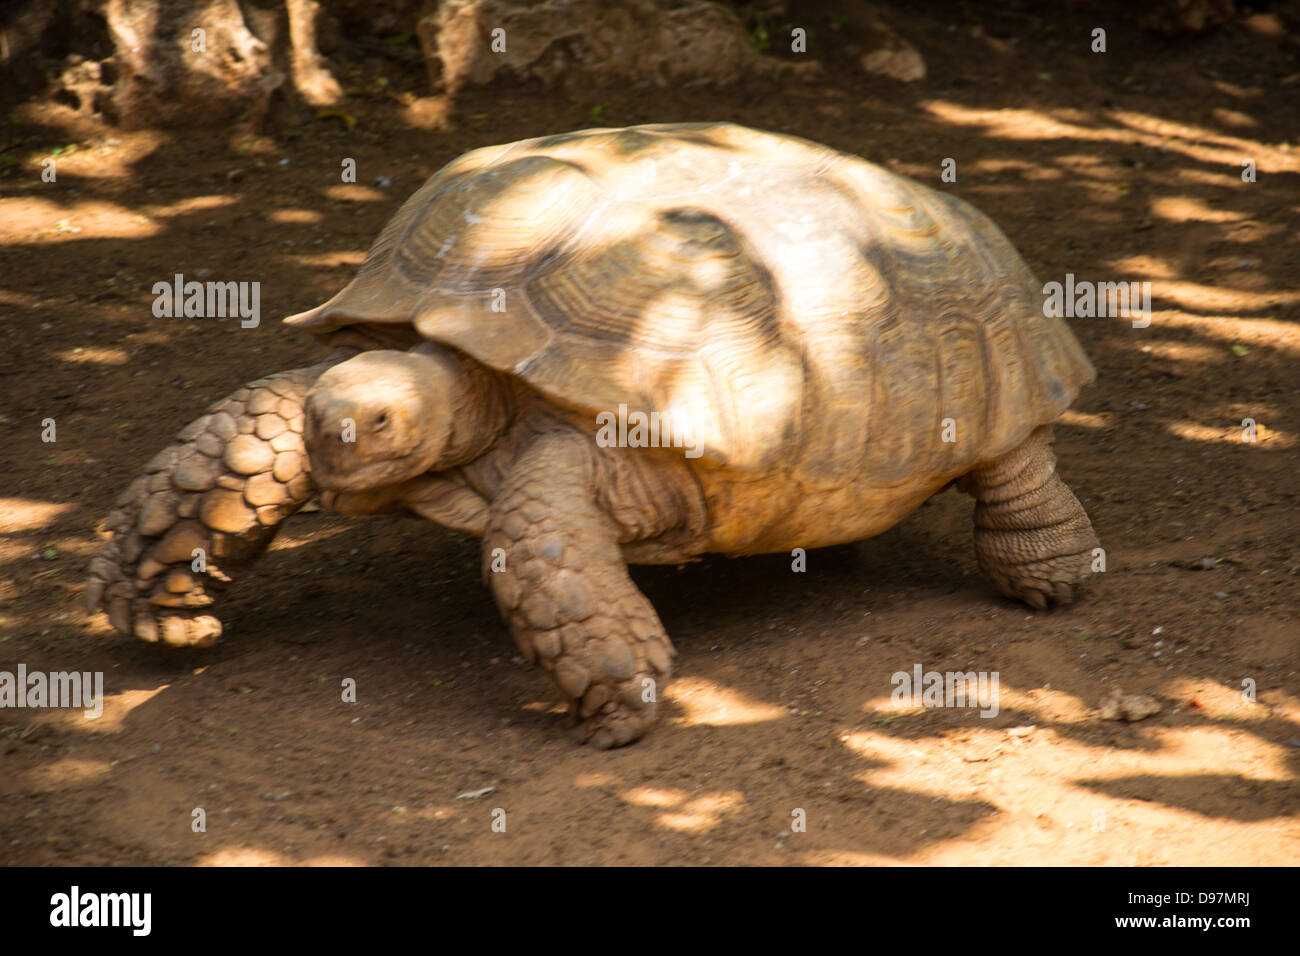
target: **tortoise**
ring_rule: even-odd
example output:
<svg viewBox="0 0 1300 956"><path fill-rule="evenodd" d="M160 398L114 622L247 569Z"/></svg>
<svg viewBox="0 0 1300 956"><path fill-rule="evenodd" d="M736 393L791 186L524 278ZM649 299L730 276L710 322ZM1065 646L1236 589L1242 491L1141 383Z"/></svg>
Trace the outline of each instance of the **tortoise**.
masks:
<svg viewBox="0 0 1300 956"><path fill-rule="evenodd" d="M311 500L350 516L402 512L481 537L483 575L522 654L545 670L569 702L578 738L601 748L631 743L651 726L675 653L655 611L628 574L628 564L680 564L710 553L737 556L830 546L877 536L952 484L974 496L974 545L981 570L997 591L1040 609L1069 602L1090 573L1096 539L1085 511L1055 471L1051 427L1095 372L1063 320L1044 314L1039 284L1004 234L973 206L855 157L794 137L722 123L649 125L565 133L467 152L440 170L404 204L381 233L351 283L325 304L285 319L333 349L318 363L258 379L213 406L148 463L104 525L110 536L91 565L86 604L105 609L117 630L173 645L207 645L222 633L210 605L266 548L284 520Z"/></svg>

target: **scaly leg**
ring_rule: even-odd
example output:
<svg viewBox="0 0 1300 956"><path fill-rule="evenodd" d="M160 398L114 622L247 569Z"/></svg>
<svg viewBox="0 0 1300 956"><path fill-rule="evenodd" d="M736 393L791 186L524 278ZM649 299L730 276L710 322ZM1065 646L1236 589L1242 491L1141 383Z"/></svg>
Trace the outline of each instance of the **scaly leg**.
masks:
<svg viewBox="0 0 1300 956"><path fill-rule="evenodd" d="M328 368L354 353L347 349L318 365L279 373L254 382L233 393L180 432L174 443L154 457L118 500L105 525L111 535L90 566L85 598L87 610L105 609L114 628L152 642L200 646L215 643L223 627L209 609L225 586L264 552L284 521L315 494L303 438L303 401L314 380Z"/></svg>
<svg viewBox="0 0 1300 956"><path fill-rule="evenodd" d="M1091 574L1092 551L1099 545L1085 510L1055 471L1056 460L1051 448L1051 426L1038 428L1025 443L1001 458L975 470L959 479L958 487L976 496L975 544L979 565L987 578L1003 595L1022 600L1038 609L1072 602L1075 588Z"/></svg>
<svg viewBox="0 0 1300 956"><path fill-rule="evenodd" d="M580 740L602 749L630 743L640 737L655 720L658 697L671 674L672 646L652 606L631 580L620 547L618 526L595 502L593 445L576 434L553 432L539 437L519 458L490 507L483 543L483 573L520 648L528 659L540 664L571 703Z"/></svg>

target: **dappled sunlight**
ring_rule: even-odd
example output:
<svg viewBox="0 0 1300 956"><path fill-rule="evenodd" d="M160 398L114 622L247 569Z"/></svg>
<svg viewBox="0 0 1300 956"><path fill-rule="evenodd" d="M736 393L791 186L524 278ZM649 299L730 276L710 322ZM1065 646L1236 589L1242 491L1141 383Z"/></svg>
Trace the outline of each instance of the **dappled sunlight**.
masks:
<svg viewBox="0 0 1300 956"><path fill-rule="evenodd" d="M997 697L999 712L1051 714L1054 721L1077 721L1085 719L1089 713L1089 707L1076 696L1064 691L1047 687L1018 691L999 678ZM897 718L925 713L930 709L918 703L894 701L892 693L866 699L860 707L862 713L876 715L875 723L886 724ZM952 672L965 673L975 668L943 668L942 673ZM972 716L978 715L979 711L972 703L969 712ZM911 688L919 696L921 688ZM912 677L912 671L903 671L908 677Z"/></svg>
<svg viewBox="0 0 1300 956"><path fill-rule="evenodd" d="M1198 311L1225 311L1231 309L1267 310L1300 303L1300 292L1276 290L1262 293L1226 287L1222 284L1210 285L1183 280L1177 281L1154 279L1151 283L1152 297L1158 299L1168 299L1189 310Z"/></svg>
<svg viewBox="0 0 1300 956"><path fill-rule="evenodd" d="M267 211L266 216L268 221L279 224L314 224L324 221L324 214L316 210L302 209L279 209Z"/></svg>
<svg viewBox="0 0 1300 956"><path fill-rule="evenodd" d="M1175 361L1201 363L1207 365L1214 365L1235 359L1230 350L1192 343L1167 341L1165 342L1152 342L1141 347L1140 352Z"/></svg>
<svg viewBox="0 0 1300 956"><path fill-rule="evenodd" d="M25 774L26 783L35 788L73 786L92 782L109 774L113 769L108 761L70 758L62 758L34 768Z"/></svg>
<svg viewBox="0 0 1300 956"><path fill-rule="evenodd" d="M1059 423L1068 426L1098 429L1113 427L1116 422L1116 418L1114 414L1108 412L1096 413L1089 413L1068 409L1058 419Z"/></svg>
<svg viewBox="0 0 1300 956"><path fill-rule="evenodd" d="M670 685L666 697L686 710L686 717L672 721L687 726L703 725L722 726L788 719L790 713L786 709L751 699L737 691L697 677L679 677Z"/></svg>
<svg viewBox="0 0 1300 956"><path fill-rule="evenodd" d="M1208 701L1203 716L1220 713L1220 722L1188 726L1136 725L1132 728L1152 746L1123 749L1089 743L1063 731L1068 725L1095 722L1096 716L1073 720L1056 717L1009 728L966 726L941 732L934 747L927 740L894 737L883 731L857 730L840 736L846 748L885 765L856 775L868 788L899 788L945 800L979 797L993 802L998 812L974 823L967 834L931 846L921 845L905 857L913 863L942 864L969 861L970 846L994 847L985 862L1027 865L1067 859L1086 864L1095 853L1097 861L1126 862L1111 856L1139 830L1175 831L1208 816L1222 824L1221 845L1203 847L1204 862L1233 859L1232 835L1245 839L1252 827L1270 827L1277 814L1224 814L1215 802L1224 785L1239 789L1255 786L1297 789L1286 746L1255 737L1250 760L1241 759L1242 734L1251 732L1241 719L1240 695L1201 688L1198 695ZM1167 788L1175 799L1128 796L1132 788ZM1178 682L1184 695L1197 690L1193 682ZM1221 776L1219 785L1203 786L1207 774ZM1161 863L1157 857L1127 862Z"/></svg>
<svg viewBox="0 0 1300 956"><path fill-rule="evenodd" d="M1277 148L1255 140L1226 135L1204 127L1130 110L1112 109L1107 111L1108 116L1123 127L1136 132L1153 134L1160 137L1197 141L1230 147L1237 152L1227 162L1239 170L1242 157L1250 157L1259 161L1259 168L1273 172L1300 171L1300 158L1287 148Z"/></svg>
<svg viewBox="0 0 1300 956"><path fill-rule="evenodd" d="M687 797L686 791L656 789L647 787L642 787L631 790L625 791L622 797L632 805L658 809L679 806Z"/></svg>
<svg viewBox="0 0 1300 956"><path fill-rule="evenodd" d="M663 811L656 816L656 820L661 826L678 831L689 832L707 831L715 827L725 819L738 813L745 805L744 795L736 791L720 791L692 797L688 792L674 789L660 789L642 787L624 791L622 797L631 805Z"/></svg>
<svg viewBox="0 0 1300 956"><path fill-rule="evenodd" d="M19 308L32 309L40 308L42 298L38 296L0 288L0 305Z"/></svg>
<svg viewBox="0 0 1300 956"><path fill-rule="evenodd" d="M1184 420L1169 423L1166 427L1171 434L1186 440L1211 443L1224 443L1239 446L1265 445L1275 449L1296 447L1296 438L1289 433L1281 431L1268 425L1266 421L1257 422L1254 427L1254 440L1248 444L1243 438L1244 428L1240 421L1214 426Z"/></svg>
<svg viewBox="0 0 1300 956"><path fill-rule="evenodd" d="M1190 775L1209 772L1227 772L1239 779L1289 783L1295 785L1295 776L1289 768L1289 748L1283 744L1266 740L1262 742L1263 755L1256 754L1244 760L1240 757L1239 746L1243 735L1250 732L1253 721L1243 719L1227 720L1238 715L1229 711L1216 724L1181 727L1152 728L1151 734L1160 746L1153 759L1134 762L1128 766L1108 764L1105 772L1097 773L1098 767L1090 768L1089 780L1095 781L1126 776L1135 770L1167 776Z"/></svg>
<svg viewBox="0 0 1300 956"><path fill-rule="evenodd" d="M354 529L350 524L340 524L335 527L321 527L319 522L311 519L324 515L334 518L339 517L335 513L323 512L299 513L285 520L281 530L268 549L272 551L292 550L300 547L314 545L351 533Z"/></svg>
<svg viewBox="0 0 1300 956"><path fill-rule="evenodd" d="M391 194L379 189L358 184L339 184L324 189L323 194L331 200L346 202L371 202L390 201Z"/></svg>
<svg viewBox="0 0 1300 956"><path fill-rule="evenodd" d="M1190 315L1174 312L1153 313L1151 327L1161 329L1184 329L1224 343L1225 351L1235 344L1242 344L1300 357L1300 326L1280 320L1220 314L1214 315Z"/></svg>
<svg viewBox="0 0 1300 956"><path fill-rule="evenodd" d="M807 866L848 867L908 867L918 865L889 856L860 852L837 850L813 850L811 851L797 851L796 857L800 863Z"/></svg>
<svg viewBox="0 0 1300 956"><path fill-rule="evenodd" d="M150 216L166 219L234 206L240 201L237 197L221 194L210 194L199 196L193 196L167 204L145 206L141 208Z"/></svg>
<svg viewBox="0 0 1300 956"><path fill-rule="evenodd" d="M1224 190L1234 188L1240 181L1239 175L1234 169L1227 172L1217 172L1201 169L1179 169L1171 171L1180 187L1190 189L1195 186Z"/></svg>
<svg viewBox="0 0 1300 956"><path fill-rule="evenodd" d="M458 808L450 805L431 804L423 807L411 807L396 805L380 814L378 822L388 825L415 827L455 819L458 813Z"/></svg>
<svg viewBox="0 0 1300 956"><path fill-rule="evenodd" d="M1239 111L1216 107L1211 110L1211 114L1222 124L1245 130L1258 130L1261 126L1255 119Z"/></svg>
<svg viewBox="0 0 1300 956"><path fill-rule="evenodd" d="M290 259L294 262L311 268L334 269L346 267L355 268L363 262L365 257L365 252L360 250L349 250L336 252L292 255Z"/></svg>
<svg viewBox="0 0 1300 956"><path fill-rule="evenodd" d="M195 865L221 867L360 867L372 865L365 860L350 856L336 855L325 855L302 858L297 858L268 849L243 846L231 846L202 855L194 861Z"/></svg>
<svg viewBox="0 0 1300 956"><path fill-rule="evenodd" d="M1024 179L1043 180L1054 180L1059 179L1064 175L1059 169L1053 169L1034 163L1022 160L995 158L981 159L972 164L968 168L979 174L994 174L1017 173L1022 175Z"/></svg>
<svg viewBox="0 0 1300 956"><path fill-rule="evenodd" d="M164 227L153 218L113 203L97 200L88 200L69 205L63 205L51 200L29 197L12 197L4 200L2 207L6 215L28 223L30 231L25 237L30 244L45 245L61 242L73 235L78 239L138 239L158 235Z"/></svg>
<svg viewBox="0 0 1300 956"><path fill-rule="evenodd" d="M553 700L535 700L527 702L521 705L521 710L539 714L549 714L557 716L565 715L568 711L568 707L566 705L552 699Z"/></svg>
<svg viewBox="0 0 1300 956"><path fill-rule="evenodd" d="M1109 265L1129 277L1148 279L1168 279L1173 280L1178 278L1178 270L1167 261L1147 254L1138 254L1110 260Z"/></svg>
<svg viewBox="0 0 1300 956"><path fill-rule="evenodd" d="M133 175L134 168L166 144L170 136L162 130L125 130L118 128L112 134L88 146L72 143L74 148L60 150L56 156L58 174L65 181L80 179L114 181ZM77 133L70 128L63 128L62 124L49 122L50 118L35 101L18 105L12 112L13 120L48 129L46 135L52 140L77 139ZM34 180L39 178L43 170L43 161L52 154L43 148L30 151L22 167Z"/></svg>
<svg viewBox="0 0 1300 956"><path fill-rule="evenodd" d="M137 349L142 346L163 346L172 344L177 333L176 327L180 325L180 331L189 332L198 326L191 321L181 326L179 318L165 320L173 327L161 326L155 326L153 329L128 333L122 337L122 341Z"/></svg>
<svg viewBox="0 0 1300 956"><path fill-rule="evenodd" d="M63 732L84 734L89 736L122 734L127 730L126 723L132 713L169 688L170 684L164 683L153 689L127 690L112 694L105 685L102 702L103 708L101 716L85 717L84 708L77 707L34 710L30 712L34 721L60 728ZM104 676L106 686L112 679L111 675Z"/></svg>
<svg viewBox="0 0 1300 956"><path fill-rule="evenodd" d="M1183 677L1171 678L1162 692L1177 700L1189 702L1185 709L1188 714L1204 719L1233 721L1243 728L1251 724L1257 724L1274 716L1274 711L1281 714L1300 714L1300 697L1277 687L1267 692L1267 699L1250 703L1243 699L1244 687Z"/></svg>
<svg viewBox="0 0 1300 956"><path fill-rule="evenodd" d="M603 771L591 771L578 774L574 779L573 785L584 788L602 788L614 786L619 782L617 776L611 773Z"/></svg>
<svg viewBox="0 0 1300 956"><path fill-rule="evenodd" d="M1175 222L1183 222L1194 221L1220 223L1238 222L1251 218L1248 213L1219 209L1212 209L1198 198L1179 196L1157 197L1151 201L1149 207L1152 214L1160 218Z"/></svg>
<svg viewBox="0 0 1300 956"><path fill-rule="evenodd" d="M1100 143L1138 144L1172 151L1203 162L1220 164L1239 171L1243 156L1255 159L1260 170L1269 172L1300 171L1300 159L1283 150L1272 148L1257 142L1217 134L1195 127L1134 112L1112 109L1092 119L1107 126L1085 126L1054 116L1052 112L1013 108L979 109L940 100L923 101L918 104L937 118L954 125L982 127L986 135L1007 140L1046 140L1067 139Z"/></svg>
<svg viewBox="0 0 1300 956"><path fill-rule="evenodd" d="M73 504L8 497L0 499L0 533L12 533L34 531L46 529L77 506Z"/></svg>
<svg viewBox="0 0 1300 956"><path fill-rule="evenodd" d="M129 360L129 355L126 350L115 347L88 347L80 346L74 348L52 353L56 357L67 362L82 364L90 364L114 366L126 365Z"/></svg>

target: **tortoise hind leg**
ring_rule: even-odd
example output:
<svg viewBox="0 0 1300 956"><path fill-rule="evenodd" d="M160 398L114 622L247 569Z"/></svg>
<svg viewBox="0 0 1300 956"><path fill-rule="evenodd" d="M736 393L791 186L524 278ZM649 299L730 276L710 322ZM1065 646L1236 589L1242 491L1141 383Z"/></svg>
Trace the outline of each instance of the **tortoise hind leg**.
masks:
<svg viewBox="0 0 1300 956"><path fill-rule="evenodd" d="M1037 429L1026 442L1001 458L975 469L958 480L958 488L975 496L975 547L980 568L988 580L1003 594L1042 609L1052 604L1070 604L1076 588L1090 575L1093 550L1099 546L1088 517L1078 500L1055 472L1056 460L1050 446L1052 431L1050 425Z"/></svg>
<svg viewBox="0 0 1300 956"><path fill-rule="evenodd" d="M489 508L483 543L483 573L522 653L545 670L571 704L579 740L601 749L624 745L641 737L655 719L658 696L669 678L674 650L653 608L629 576L620 546L618 525L597 505L591 440L554 431L537 438L518 459Z"/></svg>
<svg viewBox="0 0 1300 956"><path fill-rule="evenodd" d="M313 382L328 368L353 352L338 352L320 365L277 373L234 392L180 432L176 440L148 463L144 474L127 488L104 525L111 535L90 565L84 603L90 612L102 607L116 629L148 641L201 647L217 641L223 626L209 608L226 585L266 550L284 519L299 509L315 493L303 440L303 401Z"/></svg>

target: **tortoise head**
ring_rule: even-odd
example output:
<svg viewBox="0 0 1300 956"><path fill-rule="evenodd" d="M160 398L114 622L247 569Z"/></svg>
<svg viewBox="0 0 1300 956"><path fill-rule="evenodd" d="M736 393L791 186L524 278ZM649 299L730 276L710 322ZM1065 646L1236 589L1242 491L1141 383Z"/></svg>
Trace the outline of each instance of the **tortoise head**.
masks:
<svg viewBox="0 0 1300 956"><path fill-rule="evenodd" d="M462 363L447 353L434 354L381 350L364 352L327 370L308 393L305 404L305 442L311 463L313 482L326 491L357 492L396 484L439 467L452 437L454 412L465 389Z"/></svg>

